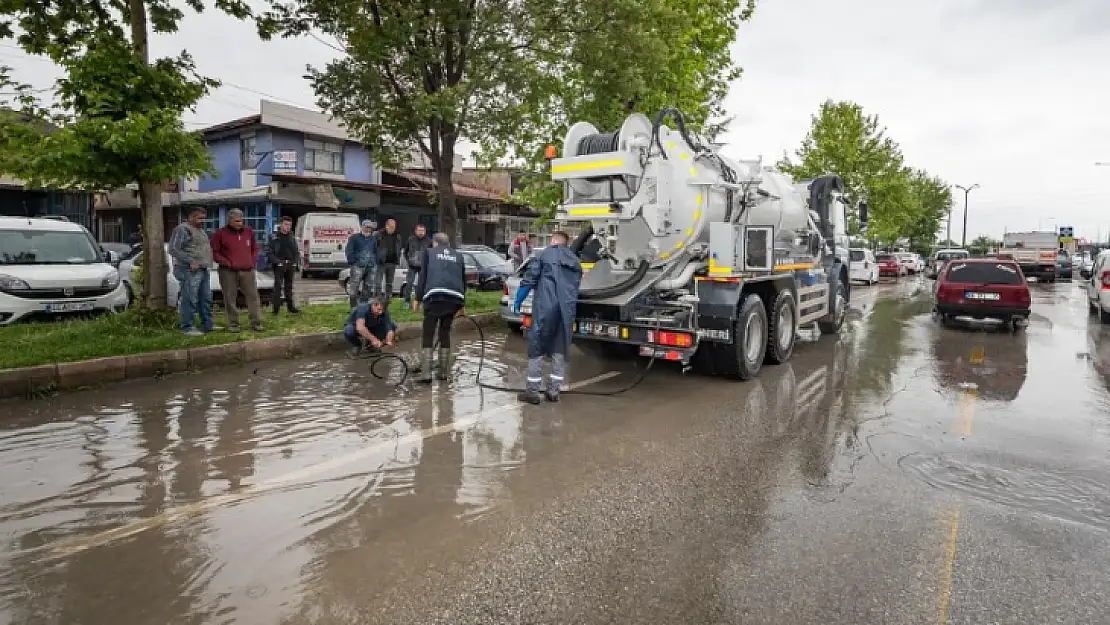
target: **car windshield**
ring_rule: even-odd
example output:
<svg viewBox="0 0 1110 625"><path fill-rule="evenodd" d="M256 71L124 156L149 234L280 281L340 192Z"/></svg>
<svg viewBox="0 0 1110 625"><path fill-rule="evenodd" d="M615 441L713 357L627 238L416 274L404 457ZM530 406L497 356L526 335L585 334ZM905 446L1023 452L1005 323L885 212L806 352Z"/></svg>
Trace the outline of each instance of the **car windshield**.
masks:
<svg viewBox="0 0 1110 625"><path fill-rule="evenodd" d="M865 252L862 250L850 250L850 261L863 261L865 258Z"/></svg>
<svg viewBox="0 0 1110 625"><path fill-rule="evenodd" d="M938 261L946 262L953 259L961 258L967 258L970 256L965 252L947 252L943 253L939 253L937 256Z"/></svg>
<svg viewBox="0 0 1110 625"><path fill-rule="evenodd" d="M1005 263L963 262L950 263L946 278L948 282L964 284L987 284L1018 285L1022 284L1022 278L1015 265Z"/></svg>
<svg viewBox="0 0 1110 625"><path fill-rule="evenodd" d="M9 265L50 264L86 264L103 262L103 255L87 234L80 231L16 230L0 230L0 264Z"/></svg>

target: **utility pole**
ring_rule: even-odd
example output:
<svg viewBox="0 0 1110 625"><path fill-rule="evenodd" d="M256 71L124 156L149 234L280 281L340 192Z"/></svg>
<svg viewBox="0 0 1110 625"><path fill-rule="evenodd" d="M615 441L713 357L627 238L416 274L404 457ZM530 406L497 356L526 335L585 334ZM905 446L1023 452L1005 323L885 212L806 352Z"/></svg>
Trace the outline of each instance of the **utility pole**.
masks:
<svg viewBox="0 0 1110 625"><path fill-rule="evenodd" d="M963 221L963 231L961 239L961 248L965 248L966 246L967 223L968 209L968 196L971 191L981 186L977 183L969 187L965 187L961 185L954 185L955 187L964 191L965 197L965 201Z"/></svg>

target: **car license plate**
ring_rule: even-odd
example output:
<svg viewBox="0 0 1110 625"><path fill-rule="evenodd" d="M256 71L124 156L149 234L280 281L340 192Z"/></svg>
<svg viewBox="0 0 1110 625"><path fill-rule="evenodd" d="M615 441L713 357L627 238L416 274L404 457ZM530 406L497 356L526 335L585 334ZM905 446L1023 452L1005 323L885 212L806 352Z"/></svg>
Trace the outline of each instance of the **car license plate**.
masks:
<svg viewBox="0 0 1110 625"><path fill-rule="evenodd" d="M579 334L589 336L596 336L614 338L619 338L620 334L620 330L619 326L594 322L579 322Z"/></svg>
<svg viewBox="0 0 1110 625"><path fill-rule="evenodd" d="M520 313L524 315L530 315L532 312L532 308L530 304L522 304L520 309Z"/></svg>
<svg viewBox="0 0 1110 625"><path fill-rule="evenodd" d="M312 253L312 258L327 258L331 255L328 253Z"/></svg>
<svg viewBox="0 0 1110 625"><path fill-rule="evenodd" d="M83 311L92 311L95 307L95 302L88 301L82 302L49 303L45 305L45 312L50 313L74 312Z"/></svg>
<svg viewBox="0 0 1110 625"><path fill-rule="evenodd" d="M965 292L965 299L981 300L994 301L999 300L1000 296L996 293Z"/></svg>

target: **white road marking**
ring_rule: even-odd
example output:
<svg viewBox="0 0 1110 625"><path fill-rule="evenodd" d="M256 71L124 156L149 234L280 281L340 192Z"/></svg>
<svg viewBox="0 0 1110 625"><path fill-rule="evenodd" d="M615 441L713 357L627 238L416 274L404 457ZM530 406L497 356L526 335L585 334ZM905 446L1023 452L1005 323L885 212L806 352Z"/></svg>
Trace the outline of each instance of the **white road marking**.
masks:
<svg viewBox="0 0 1110 625"><path fill-rule="evenodd" d="M390 439L335 458L299 469L247 487L239 493L217 496L168 510L157 515L132 522L113 529L86 536L60 541L49 548L49 552L40 562L54 560L142 533L147 530L180 520L214 508L238 502L259 494L285 487L337 468L395 448L399 444L415 442L438 435L469 427L496 414L522 406L518 401L513 402L468 415L448 423L414 432L396 439ZM616 371L609 371L568 385L566 389L571 390L606 380L621 375Z"/></svg>

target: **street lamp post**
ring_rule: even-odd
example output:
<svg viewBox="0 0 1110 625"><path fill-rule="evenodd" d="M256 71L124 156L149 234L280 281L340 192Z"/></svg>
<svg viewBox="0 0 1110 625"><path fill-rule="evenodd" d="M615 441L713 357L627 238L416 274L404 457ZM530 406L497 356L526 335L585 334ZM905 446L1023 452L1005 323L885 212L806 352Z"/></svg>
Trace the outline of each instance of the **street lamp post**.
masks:
<svg viewBox="0 0 1110 625"><path fill-rule="evenodd" d="M961 247L966 248L967 221L968 211L968 196L971 191L981 186L977 183L969 187L965 187L961 185L954 185L955 187L964 191L965 197L965 203L963 219L963 231L961 239Z"/></svg>

